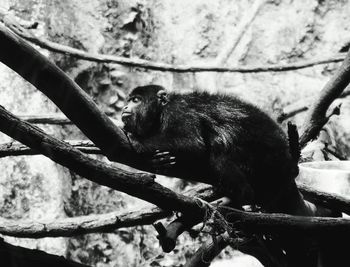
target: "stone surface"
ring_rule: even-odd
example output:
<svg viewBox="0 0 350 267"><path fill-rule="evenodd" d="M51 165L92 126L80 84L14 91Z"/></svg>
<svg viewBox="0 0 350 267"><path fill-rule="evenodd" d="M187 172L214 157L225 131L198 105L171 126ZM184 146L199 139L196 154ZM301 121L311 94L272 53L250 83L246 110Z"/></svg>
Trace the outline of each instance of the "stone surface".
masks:
<svg viewBox="0 0 350 267"><path fill-rule="evenodd" d="M35 35L93 53L101 53L140 58L161 62L177 64L212 64L222 49L237 33L237 29L242 17L249 11L253 1L165 0L75 0L71 1L1 0L0 7L17 17L20 22L27 25L38 21L38 27L32 31ZM150 83L158 83L172 90L192 89L207 90L214 92L235 93L271 112L279 111L284 106L309 97L313 100L340 64L330 64L292 71L242 74L238 73L186 73L182 74L131 68L114 64L97 64L39 49L81 85L96 101L103 111L117 118L124 95L133 86ZM335 54L348 46L350 37L349 24L350 3L346 1L318 1L310 0L302 1L274 0L266 3L244 35L237 48L226 62L227 66L290 63L308 59L315 59ZM11 157L0 159L0 206L1 216L16 219L29 219L56 218L127 209L140 203L132 198L89 182L39 156L31 157ZM89 235L70 239L19 240L11 239L14 243L35 247L65 256L68 246L68 256L72 259L98 266L137 266L161 253L152 227L139 227L134 229L124 229L108 234ZM0 104L16 114L36 115L59 112L49 100L8 68L0 64ZM331 119L332 144L344 155L349 155L350 121L350 100L344 98L341 115ZM202 239L189 242L189 236L180 237L180 245L175 252L158 259L162 266L173 266L182 263L199 245ZM49 133L61 138L74 139L85 138L74 126L56 127L48 125L39 125ZM300 126L305 118L303 113L292 119ZM9 142L8 136L0 135L0 142ZM164 182L178 188L178 182ZM229 258L231 254L222 253L222 257Z"/></svg>

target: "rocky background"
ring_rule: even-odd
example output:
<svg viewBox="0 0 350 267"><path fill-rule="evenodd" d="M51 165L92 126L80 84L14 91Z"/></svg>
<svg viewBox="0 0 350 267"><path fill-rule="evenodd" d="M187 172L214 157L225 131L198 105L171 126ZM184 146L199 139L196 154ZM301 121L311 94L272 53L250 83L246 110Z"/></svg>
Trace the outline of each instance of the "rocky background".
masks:
<svg viewBox="0 0 350 267"><path fill-rule="evenodd" d="M32 30L36 36L93 53L97 53L131 57L173 64L214 64L224 47L236 38L241 20L250 11L254 1L206 0L49 0L1 0L0 9L13 16L23 25L35 25ZM340 64L333 63L285 72L239 73L179 73L155 71L113 64L101 64L77 59L68 55L57 54L38 48L87 91L106 113L117 119L126 93L135 86L152 83L160 84L171 90L207 90L213 92L235 93L267 110L273 115L278 115L285 106L302 101L310 104ZM304 1L276 0L266 1L252 23L245 31L234 52L220 63L227 66L244 66L289 63L331 56L348 50L350 38L350 2L343 0L308 0ZM79 177L42 156L22 156L0 158L0 216L17 220L22 219L36 220L68 217L119 210L123 211L142 203L121 193L99 186ZM164 255L159 247L153 227L140 227L120 229L112 233L92 234L71 238L20 239L4 237L9 242L65 256L71 259L94 266L138 266L147 261L149 266L179 266L195 251L201 239L189 242L189 235L181 236L178 248L169 255ZM29 115L62 114L47 98L16 74L0 63L0 104L17 115ZM350 134L350 101L344 98L340 116L333 117L328 127L331 144L342 157L347 158L350 152L349 144ZM83 135L72 125L59 126L39 124L49 133L61 139L84 139ZM177 180L165 181L166 185L182 190L184 185ZM222 253L221 258L230 258L238 253L228 249ZM300 127L304 114L299 114L293 119ZM0 143L10 142L9 138L1 133ZM259 266L256 262L242 258L250 266Z"/></svg>

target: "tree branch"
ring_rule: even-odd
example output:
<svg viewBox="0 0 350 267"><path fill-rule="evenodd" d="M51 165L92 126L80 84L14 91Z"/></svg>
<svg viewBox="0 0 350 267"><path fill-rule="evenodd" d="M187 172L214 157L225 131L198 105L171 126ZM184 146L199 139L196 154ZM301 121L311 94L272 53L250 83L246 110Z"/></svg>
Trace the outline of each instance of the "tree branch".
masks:
<svg viewBox="0 0 350 267"><path fill-rule="evenodd" d="M0 238L0 251L1 265L4 266L29 267L33 266L40 267L48 267L46 266L55 267L90 267L85 265L75 262L67 260L64 257L50 254L39 250L34 249L30 249L12 245L8 243L4 242L4 240Z"/></svg>
<svg viewBox="0 0 350 267"><path fill-rule="evenodd" d="M349 51L341 66L335 74L331 79L325 86L320 93L319 97L311 107L307 115L307 117L302 128L302 134L300 138L300 144L303 148L307 143L309 141L315 138L324 125L328 120L326 113L329 107L334 100L339 97L350 81L350 51Z"/></svg>
<svg viewBox="0 0 350 267"><path fill-rule="evenodd" d="M101 215L97 215L79 216L79 217L41 221L17 221L0 218L0 233L4 235L25 238L63 237L70 237L89 233L104 232L110 232L116 229L141 225L148 225L171 214L171 212L162 210L158 208L149 208L136 211L124 212L126 213L112 212Z"/></svg>
<svg viewBox="0 0 350 267"><path fill-rule="evenodd" d="M346 214L350 214L350 200L341 196L337 194L331 194L317 190L297 181L298 188L302 194L303 194L304 198L313 203L318 204L325 207L330 209L333 210L346 213Z"/></svg>
<svg viewBox="0 0 350 267"><path fill-rule="evenodd" d="M318 217L295 216L283 214L275 214L251 212L246 212L232 208L226 207L227 211L226 217L229 222L234 223L235 227L240 227L253 233L272 234L293 234L297 233L312 237L317 240L321 240L325 238L340 236L349 238L350 234L350 220L346 218Z"/></svg>
<svg viewBox="0 0 350 267"><path fill-rule="evenodd" d="M71 218L37 221L18 221L1 218L0 221L0 233L5 235L26 238L60 237L67 237L90 233L101 232L109 232L119 228L136 226L141 225L148 225L153 223L157 220L162 219L172 214L171 212L154 207L144 207L142 210L130 211L122 213L118 212L111 212L106 214L82 216ZM201 185L185 191L184 194L190 197L197 197L209 201L217 197L211 186L205 185Z"/></svg>
<svg viewBox="0 0 350 267"><path fill-rule="evenodd" d="M69 119L64 116L57 114L53 113L55 114L39 115L20 115L16 114L16 116L25 121L30 123L37 124L61 125L71 125L73 124ZM122 122L121 120L117 119L115 119L107 115L109 118L116 126L121 127L123 123Z"/></svg>
<svg viewBox="0 0 350 267"><path fill-rule="evenodd" d="M55 114L39 115L17 115L16 113L16 116L27 122L35 124L45 124L58 125L62 125L73 124L71 121L64 116L59 115Z"/></svg>
<svg viewBox="0 0 350 267"><path fill-rule="evenodd" d="M197 65L174 65L165 63L148 61L140 59L119 57L111 55L95 54L88 53L84 51L67 46L59 44L40 38L36 37L27 30L22 27L12 19L8 18L5 14L0 14L0 21L4 22L8 28L23 38L41 47L50 51L64 54L68 54L77 58L85 60L103 63L114 63L132 67L138 67L160 71L168 71L180 73L191 72L234 72L245 73L268 72L275 72L288 71L311 67L317 65L344 61L345 54L341 53L324 58L307 60L299 62L286 64L265 65L230 67L219 67L216 65L211 66Z"/></svg>
<svg viewBox="0 0 350 267"><path fill-rule="evenodd" d="M287 119L288 119L300 113L308 110L310 105L310 104L314 98L315 97L309 97L305 99L303 99L301 100L291 104L283 108L283 110L279 116L278 115L277 120L280 124L281 123ZM344 98L350 95L350 90L348 90L344 92L337 98Z"/></svg>
<svg viewBox="0 0 350 267"><path fill-rule="evenodd" d="M118 168L100 161L92 159L73 147L46 134L38 128L20 120L0 106L0 130L11 137L41 153L61 165L92 181L126 193L133 196L140 198L156 205L161 208L168 210L175 210L191 214L200 214L205 211L205 207L198 205L198 200L178 194L154 181L155 176L147 173L135 173Z"/></svg>
<svg viewBox="0 0 350 267"><path fill-rule="evenodd" d="M108 156L119 159L124 163L128 163L132 164L132 156L133 152L124 133L117 126L113 124L105 114L101 112L97 106L85 92L61 70L23 40L8 30L4 26L0 24L0 41L2 48L0 51L0 61L7 65L28 81L52 100L74 124Z"/></svg>
<svg viewBox="0 0 350 267"><path fill-rule="evenodd" d="M34 222L30 221L17 221L5 219L0 219L0 233L5 235L18 237L33 238L54 237L63 236L67 237L96 232L108 232L119 228L150 224L171 214L169 211L162 210L158 208L143 208L142 210L126 212L124 213L115 212L99 215L91 215L72 218L68 218L52 221L47 220ZM308 187L301 187L302 193L308 197L314 199L316 203L329 207L330 203L325 203L325 201L334 202L333 206L335 210L346 211L350 210L349 200L339 197L332 197L332 195L317 191L317 193L308 191ZM285 224L289 217L281 217L277 214L271 214L255 213L255 218L250 218L252 226L259 224L260 217L267 224L281 225L287 229L295 227L302 228L303 220L299 218L300 222L296 223ZM190 225L188 216L184 216L169 224L166 229L168 237L172 235L168 232L179 233L172 239L176 241L177 237L185 230L190 229L197 221ZM203 185L194 188L185 192L185 194L193 198L195 196L204 200L210 201L217 197L211 186ZM329 220L325 218L327 220L316 220L319 228L325 227L327 230L330 224L334 223L334 228L344 225L350 225L350 221L347 219L333 218ZM246 212L242 212L235 215L239 218L235 220L241 223L241 218L245 219L250 213ZM182 223L187 218L187 228ZM261 231L253 231L258 233Z"/></svg>
<svg viewBox="0 0 350 267"><path fill-rule="evenodd" d="M30 155L35 155L40 154L39 152L28 147L20 143L16 142L9 142L11 143L6 143L0 144L0 158L3 157L11 156ZM102 154L100 149L99 149L90 141L85 141L81 140L75 141L71 141L65 140L64 142L87 154Z"/></svg>

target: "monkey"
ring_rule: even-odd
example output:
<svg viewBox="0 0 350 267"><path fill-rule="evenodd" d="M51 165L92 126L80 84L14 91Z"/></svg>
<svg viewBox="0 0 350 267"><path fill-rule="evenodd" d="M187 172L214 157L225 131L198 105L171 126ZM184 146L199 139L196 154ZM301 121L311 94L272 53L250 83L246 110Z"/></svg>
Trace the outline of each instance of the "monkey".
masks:
<svg viewBox="0 0 350 267"><path fill-rule="evenodd" d="M145 159L152 157L156 151L168 151L156 153L156 163L166 162L170 151L171 157L168 165L167 175L210 184L222 191L238 206L250 203L254 203L269 212L276 212L303 215L309 212L309 207L305 203L296 186L295 178L298 174L298 166L291 154L287 136L280 126L265 112L256 106L233 95L223 94L211 94L207 92L193 92L181 94L174 92L168 92L160 85L147 85L134 88L129 95L121 114L124 130L136 154L142 169L152 171L151 167L147 165Z"/></svg>
<svg viewBox="0 0 350 267"><path fill-rule="evenodd" d="M147 171L162 173L162 169L166 170L167 175L194 181L211 184L218 190L231 199L234 207L239 208L246 204L259 206L262 211L268 212L307 216L333 216L332 211L322 208L304 200L297 187L295 180L299 173L298 164L298 152L291 150L289 141L286 134L278 123L260 108L231 94L211 94L207 92L197 92L183 93L169 92L160 85L147 85L134 88L128 96L127 101L121 113L121 117L124 124L123 129L135 153L136 166ZM285 253L289 266L315 266L318 261L319 254L318 250L313 249L313 242L301 234L291 233L283 236L273 235L272 239Z"/></svg>

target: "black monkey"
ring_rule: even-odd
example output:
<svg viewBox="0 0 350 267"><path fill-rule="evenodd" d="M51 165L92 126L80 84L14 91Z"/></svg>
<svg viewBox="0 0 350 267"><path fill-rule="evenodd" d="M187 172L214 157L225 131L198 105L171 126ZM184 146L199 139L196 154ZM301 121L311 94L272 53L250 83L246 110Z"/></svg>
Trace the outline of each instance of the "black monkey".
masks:
<svg viewBox="0 0 350 267"><path fill-rule="evenodd" d="M171 92L167 93L163 87L156 85L136 87L130 94L122 113L124 128L133 147L141 162L145 159L150 158L156 150L169 151L176 159L176 164L169 169L169 175L211 184L224 191L238 206L253 201L267 211L274 212L283 212L293 214L305 214L307 209L301 196L297 189L294 178L298 175L298 165L291 155L286 135L276 122L265 113L257 107L234 96L219 94L210 94L206 92L195 92L184 94ZM142 169L150 170L147 165Z"/></svg>

